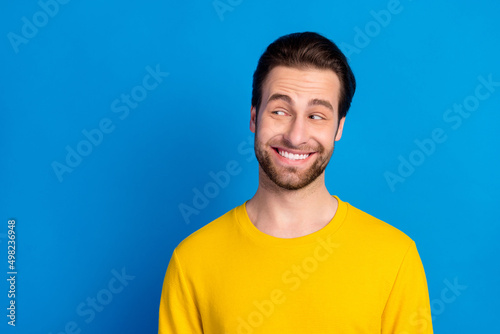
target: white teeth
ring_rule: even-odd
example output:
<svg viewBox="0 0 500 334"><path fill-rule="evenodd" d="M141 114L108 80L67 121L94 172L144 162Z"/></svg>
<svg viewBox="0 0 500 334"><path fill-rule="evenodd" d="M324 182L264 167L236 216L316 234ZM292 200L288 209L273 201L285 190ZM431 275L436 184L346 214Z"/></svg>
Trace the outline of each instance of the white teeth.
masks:
<svg viewBox="0 0 500 334"><path fill-rule="evenodd" d="M295 154L284 151L278 150L279 154L284 157L291 160L302 160L306 159L309 155L310 154Z"/></svg>

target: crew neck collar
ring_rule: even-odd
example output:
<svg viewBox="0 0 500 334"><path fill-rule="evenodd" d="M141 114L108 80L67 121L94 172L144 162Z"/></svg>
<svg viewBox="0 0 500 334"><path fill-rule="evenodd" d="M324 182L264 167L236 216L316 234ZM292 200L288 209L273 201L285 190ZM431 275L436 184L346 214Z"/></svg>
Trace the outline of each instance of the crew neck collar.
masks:
<svg viewBox="0 0 500 334"><path fill-rule="evenodd" d="M303 236L292 238L281 238L270 235L259 230L250 220L246 208L247 202L236 208L236 217L241 227L244 231L254 242L269 246L294 246L313 243L318 241L318 239L324 238L333 234L336 233L343 223L347 212L347 203L340 200L337 196L334 196L338 202L338 206L334 216L327 225L317 231Z"/></svg>

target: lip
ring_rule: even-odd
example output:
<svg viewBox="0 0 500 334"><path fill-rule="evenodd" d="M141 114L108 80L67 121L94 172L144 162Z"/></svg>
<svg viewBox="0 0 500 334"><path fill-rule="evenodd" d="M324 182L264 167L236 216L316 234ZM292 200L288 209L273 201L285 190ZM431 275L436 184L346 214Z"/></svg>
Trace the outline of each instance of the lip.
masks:
<svg viewBox="0 0 500 334"><path fill-rule="evenodd" d="M281 147L277 146L270 146L275 150L277 150L286 151L293 154L311 154L316 153L313 151L303 151L291 149Z"/></svg>
<svg viewBox="0 0 500 334"><path fill-rule="evenodd" d="M295 150L291 149L274 146L271 146L271 147L277 158L281 163L288 165L298 166L301 165L306 164L316 152L304 151ZM294 154L310 154L307 158L299 160L292 160L285 157L279 154L278 150L283 151L285 151Z"/></svg>

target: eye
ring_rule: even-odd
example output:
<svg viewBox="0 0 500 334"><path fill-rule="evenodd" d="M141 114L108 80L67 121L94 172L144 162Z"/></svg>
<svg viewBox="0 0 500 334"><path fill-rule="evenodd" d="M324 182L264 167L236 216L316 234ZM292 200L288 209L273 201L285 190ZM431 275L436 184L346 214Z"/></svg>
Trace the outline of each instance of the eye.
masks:
<svg viewBox="0 0 500 334"><path fill-rule="evenodd" d="M321 116L317 115L311 115L310 118L314 120L320 120L325 119Z"/></svg>
<svg viewBox="0 0 500 334"><path fill-rule="evenodd" d="M273 111L270 113L281 116L285 116L287 114L283 111L279 110L274 110L276 111Z"/></svg>

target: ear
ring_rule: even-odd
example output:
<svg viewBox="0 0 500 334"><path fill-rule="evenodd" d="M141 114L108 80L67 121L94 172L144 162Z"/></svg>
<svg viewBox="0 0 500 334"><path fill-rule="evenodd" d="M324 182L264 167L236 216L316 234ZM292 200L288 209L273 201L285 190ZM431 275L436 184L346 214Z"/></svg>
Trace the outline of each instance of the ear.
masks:
<svg viewBox="0 0 500 334"><path fill-rule="evenodd" d="M257 116L256 109L255 107L251 107L251 111L250 126L250 131L253 133L255 133L257 119L256 118Z"/></svg>
<svg viewBox="0 0 500 334"><path fill-rule="evenodd" d="M345 121L345 116L340 120L337 131L335 138L335 141L339 141L341 139L343 131L343 129Z"/></svg>

